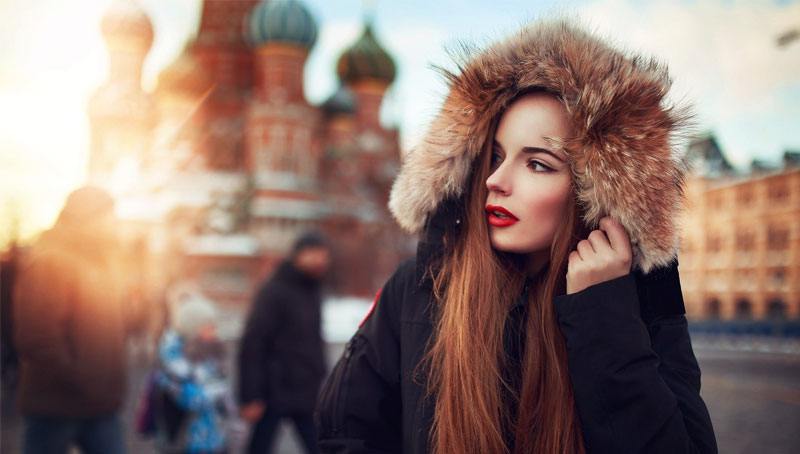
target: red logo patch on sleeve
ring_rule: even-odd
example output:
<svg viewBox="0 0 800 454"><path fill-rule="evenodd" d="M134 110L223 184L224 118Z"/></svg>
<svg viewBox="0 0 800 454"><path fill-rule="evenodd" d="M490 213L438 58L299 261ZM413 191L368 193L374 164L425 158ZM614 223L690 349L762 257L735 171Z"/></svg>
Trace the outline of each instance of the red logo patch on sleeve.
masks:
<svg viewBox="0 0 800 454"><path fill-rule="evenodd" d="M374 311L380 297L382 290L381 288L376 294L374 299L369 309L366 314L361 321L358 326L360 329L362 326L367 320Z"/></svg>

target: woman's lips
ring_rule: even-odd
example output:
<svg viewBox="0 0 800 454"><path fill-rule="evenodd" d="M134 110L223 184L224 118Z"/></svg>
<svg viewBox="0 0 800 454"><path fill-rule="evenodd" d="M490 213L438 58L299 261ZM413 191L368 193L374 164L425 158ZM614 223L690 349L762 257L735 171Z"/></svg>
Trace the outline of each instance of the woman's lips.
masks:
<svg viewBox="0 0 800 454"><path fill-rule="evenodd" d="M485 209L487 214L487 218L490 225L497 227L502 227L511 226L520 220L514 216L510 211L501 206L487 205Z"/></svg>

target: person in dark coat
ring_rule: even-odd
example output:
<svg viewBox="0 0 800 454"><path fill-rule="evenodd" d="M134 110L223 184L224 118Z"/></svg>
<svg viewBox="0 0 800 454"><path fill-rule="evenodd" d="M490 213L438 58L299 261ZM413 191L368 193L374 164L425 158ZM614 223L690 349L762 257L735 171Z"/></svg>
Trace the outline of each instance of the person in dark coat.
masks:
<svg viewBox="0 0 800 454"><path fill-rule="evenodd" d="M273 274L257 293L247 320L240 347L239 364L241 417L254 424L249 445L249 453L271 453L274 435L280 421L286 417L293 421L307 452L316 453L316 433L313 421L313 411L320 386L326 371L321 330L321 284L330 266L330 248L319 233L311 232L303 235L296 241L288 258L280 263Z"/></svg>
<svg viewBox="0 0 800 454"><path fill-rule="evenodd" d="M709 414L700 394L700 370L691 346L679 280L677 219L683 204L685 166L675 139L685 134L689 109L667 103L670 79L663 64L619 51L567 20L534 21L512 36L476 53L467 48L456 73L444 72L451 86L443 107L420 144L407 153L388 203L393 215L406 230L422 234L415 257L401 264L386 282L322 388L315 415L322 453L716 453L717 445Z"/></svg>
<svg viewBox="0 0 800 454"><path fill-rule="evenodd" d="M130 336L142 325L143 313L132 304L133 282L124 268L113 199L104 189L85 185L70 194L53 228L43 233L21 265L14 292L14 338L21 364L17 404L26 421L23 444L25 453L67 453L72 445L77 446L85 453L121 453L125 451L122 426L119 416L126 395L127 361L126 345Z"/></svg>

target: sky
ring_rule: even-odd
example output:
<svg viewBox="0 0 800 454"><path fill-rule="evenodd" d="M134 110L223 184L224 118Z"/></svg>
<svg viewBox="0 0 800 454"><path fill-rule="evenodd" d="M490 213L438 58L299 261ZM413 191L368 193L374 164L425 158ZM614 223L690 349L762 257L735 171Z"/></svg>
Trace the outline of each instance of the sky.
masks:
<svg viewBox="0 0 800 454"><path fill-rule="evenodd" d="M695 106L701 130L713 131L732 164L745 170L753 157L777 163L785 149L800 150L800 39L780 49L775 40L783 32L800 28L800 1L753 0L749 1L721 0L583 0L579 1L473 0L302 0L319 24L319 38L308 59L304 74L306 96L313 105L323 102L336 88L335 62L341 52L361 34L365 10L373 12L376 35L398 64L398 76L388 92L380 114L384 124L401 129L401 149L408 149L418 140L441 103L447 87L430 65L451 66L446 50L463 41L483 45L507 35L529 20L560 14L570 15L622 48L654 56L668 63L674 82L672 94L675 100L690 100ZM86 113L87 98L106 78L107 54L98 23L111 0L81 0L80 4L58 0L0 0L0 248L13 230L26 239L51 225L69 192L84 182L89 148L89 125ZM197 30L202 0L138 0L152 20L156 38L144 66L144 90L152 90L160 70L171 62Z"/></svg>

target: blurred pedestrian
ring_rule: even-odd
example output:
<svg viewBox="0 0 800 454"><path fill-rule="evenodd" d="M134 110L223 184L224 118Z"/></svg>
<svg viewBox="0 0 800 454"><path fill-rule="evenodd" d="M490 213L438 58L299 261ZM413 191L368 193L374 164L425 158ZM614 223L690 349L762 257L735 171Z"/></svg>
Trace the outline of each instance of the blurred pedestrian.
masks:
<svg viewBox="0 0 800 454"><path fill-rule="evenodd" d="M326 371L320 321L321 301L320 286L330 266L330 248L319 233L309 232L298 238L289 255L257 293L248 316L240 347L239 358L241 415L246 420L254 424L249 445L250 454L271 453L274 435L280 421L285 418L293 421L307 453L316 453L316 435L313 419L313 412L318 391Z"/></svg>
<svg viewBox="0 0 800 454"><path fill-rule="evenodd" d="M45 232L34 245L28 258L21 264L14 297L14 339L21 362L18 405L25 418L23 447L25 454L64 453L73 445L88 453L116 454L124 452L123 436L118 414L126 394L126 341L132 326L140 325L137 313L128 306L129 289L122 269L113 198L102 189L87 186L76 190L70 194L53 228Z"/></svg>
<svg viewBox="0 0 800 454"><path fill-rule="evenodd" d="M227 431L227 420L235 415L236 409L224 369L225 353L224 345L217 332L217 311L213 303L199 293L183 292L179 293L179 298L171 303L170 323L160 339L158 351L158 366L153 377L155 388L155 416L157 431L156 444L161 453L218 453L227 452L229 441Z"/></svg>

